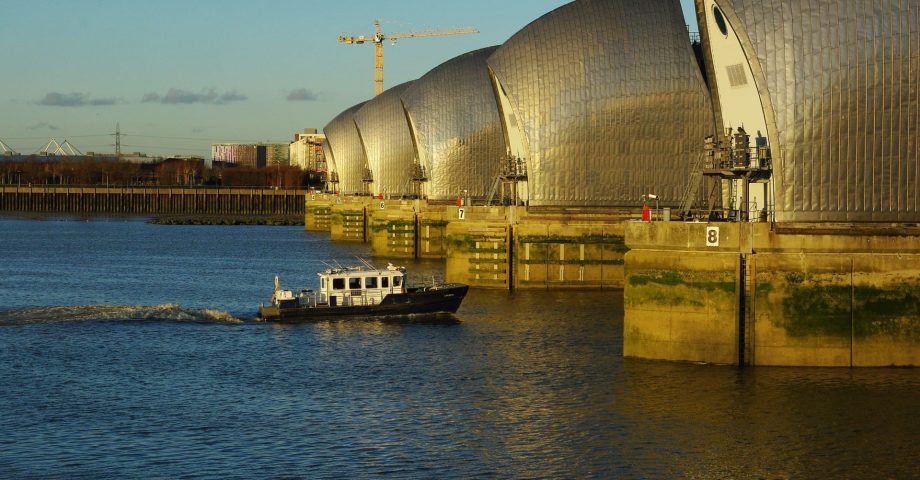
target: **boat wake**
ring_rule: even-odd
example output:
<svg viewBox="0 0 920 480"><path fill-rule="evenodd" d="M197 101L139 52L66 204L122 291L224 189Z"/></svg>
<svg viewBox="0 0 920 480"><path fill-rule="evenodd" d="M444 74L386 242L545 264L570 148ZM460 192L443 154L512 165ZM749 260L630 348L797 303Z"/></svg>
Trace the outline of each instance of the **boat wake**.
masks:
<svg viewBox="0 0 920 480"><path fill-rule="evenodd" d="M246 321L227 312L210 309L188 309L176 304L164 304L152 306L130 305L95 305L27 308L4 310L0 310L0 326L79 322L84 321L149 321L227 324L238 324Z"/></svg>

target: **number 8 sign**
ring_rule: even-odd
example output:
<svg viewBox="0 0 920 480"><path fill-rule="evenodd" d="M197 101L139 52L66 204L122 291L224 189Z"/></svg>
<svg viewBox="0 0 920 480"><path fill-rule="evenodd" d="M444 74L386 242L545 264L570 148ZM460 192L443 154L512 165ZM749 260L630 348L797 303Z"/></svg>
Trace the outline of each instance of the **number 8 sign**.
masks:
<svg viewBox="0 0 920 480"><path fill-rule="evenodd" d="M706 247L718 247L720 238L719 237L720 234L719 227L707 227L706 232Z"/></svg>

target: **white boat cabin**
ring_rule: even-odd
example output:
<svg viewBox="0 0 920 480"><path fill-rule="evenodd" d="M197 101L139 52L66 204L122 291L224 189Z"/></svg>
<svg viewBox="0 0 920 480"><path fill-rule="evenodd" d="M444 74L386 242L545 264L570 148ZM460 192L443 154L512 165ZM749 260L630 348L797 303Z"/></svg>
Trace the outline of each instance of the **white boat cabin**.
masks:
<svg viewBox="0 0 920 480"><path fill-rule="evenodd" d="M327 304L331 307L340 306L367 305L377 305L389 294L394 293L400 294L405 292L405 281L406 271L404 267L397 267L390 264L384 269L366 269L362 267L332 268L318 274L320 278L320 288L315 300L318 305Z"/></svg>

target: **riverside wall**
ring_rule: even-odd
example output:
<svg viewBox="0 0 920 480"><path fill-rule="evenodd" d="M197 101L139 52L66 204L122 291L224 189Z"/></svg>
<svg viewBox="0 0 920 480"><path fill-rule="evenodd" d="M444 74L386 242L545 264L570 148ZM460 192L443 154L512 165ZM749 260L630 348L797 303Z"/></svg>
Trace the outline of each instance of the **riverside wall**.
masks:
<svg viewBox="0 0 920 480"><path fill-rule="evenodd" d="M801 224L731 223L631 222L626 224L626 243L630 250L626 255L624 301L625 308L624 355L631 357L730 364L793 366L920 366L920 287L920 229L893 225L849 225ZM710 234L712 227L718 228L717 243Z"/></svg>
<svg viewBox="0 0 920 480"><path fill-rule="evenodd" d="M177 215L304 216L306 190L262 188L209 188L151 187L79 187L57 186L0 186L0 211L11 212L38 212L82 214L173 214Z"/></svg>

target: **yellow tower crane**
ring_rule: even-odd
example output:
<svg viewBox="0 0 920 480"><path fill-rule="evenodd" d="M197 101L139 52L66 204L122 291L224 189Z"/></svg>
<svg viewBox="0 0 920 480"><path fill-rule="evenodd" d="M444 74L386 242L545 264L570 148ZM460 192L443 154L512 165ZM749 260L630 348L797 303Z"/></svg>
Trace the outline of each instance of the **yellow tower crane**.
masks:
<svg viewBox="0 0 920 480"><path fill-rule="evenodd" d="M380 95L383 91L383 42L389 40L395 45L396 41L400 39L416 38L440 36L474 34L480 32L474 28L464 28L440 30L430 30L390 34L386 34L382 33L379 19L375 19L375 34L372 36L338 36L338 42L348 44L356 44L373 43L375 47L375 95Z"/></svg>

